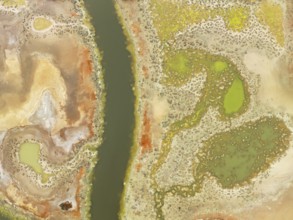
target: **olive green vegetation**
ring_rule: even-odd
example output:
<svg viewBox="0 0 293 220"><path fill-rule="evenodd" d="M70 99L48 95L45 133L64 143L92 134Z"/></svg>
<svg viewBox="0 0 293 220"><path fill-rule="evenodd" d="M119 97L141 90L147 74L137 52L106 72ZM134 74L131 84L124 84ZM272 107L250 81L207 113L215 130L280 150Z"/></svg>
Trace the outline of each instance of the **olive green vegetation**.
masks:
<svg viewBox="0 0 293 220"><path fill-rule="evenodd" d="M260 3L258 10L256 11L256 15L260 22L261 23L268 26L270 31L275 37L278 43L282 46L284 45L284 38L283 21L283 17L284 17L282 8L280 4L270 2L266 0L265 0Z"/></svg>
<svg viewBox="0 0 293 220"><path fill-rule="evenodd" d="M40 159L40 145L36 143L29 142L25 142L20 145L19 153L19 157L20 163L24 164L28 166L33 169L36 173L41 175L42 177L42 182L47 182L49 177L49 175L45 173L44 172L39 161Z"/></svg>
<svg viewBox="0 0 293 220"><path fill-rule="evenodd" d="M174 195L179 195L183 197L190 197L200 192L205 177L211 176L215 177L218 183L224 188L231 188L249 183L255 176L269 168L270 165L283 155L289 146L291 132L282 120L276 117L264 117L254 121L248 122L227 132L222 132L215 135L206 141L197 155L198 161L198 166L194 166L194 182L189 185L174 185L167 190L157 189L155 193L155 204L157 219L163 219L163 213L162 209L164 202L164 198L167 193Z"/></svg>
<svg viewBox="0 0 293 220"><path fill-rule="evenodd" d="M221 16L223 18L227 28L233 31L242 31L248 24L249 15L250 11L247 7L234 6L227 9L220 8L212 9L203 5L197 4L189 5L185 3L176 3L171 1L151 0L151 7L153 15L153 20L154 24L159 36L160 40L165 41L171 38L178 32L183 30L190 25L198 24L205 20L211 19L215 19L217 16Z"/></svg>
<svg viewBox="0 0 293 220"><path fill-rule="evenodd" d="M291 132L281 120L275 117L265 117L253 122L250 122L230 131L217 134L207 141L199 154L199 166L197 170L198 175L206 173L209 173L216 178L223 188L232 188L247 182L261 172L268 168L270 164L282 155L289 146L289 140Z"/></svg>
<svg viewBox="0 0 293 220"><path fill-rule="evenodd" d="M201 72L207 72L207 79L203 93L202 92L201 106L197 108L195 112L197 112L201 109L207 109L208 106L220 107L221 114L224 116L228 116L240 112L247 106L249 97L247 89L238 69L230 60L223 56L211 54L211 53L201 50L188 50L169 50L164 54L163 70L165 75L161 83L171 86L180 86L185 84L193 77ZM189 115L184 122L190 123L190 117L194 117Z"/></svg>
<svg viewBox="0 0 293 220"><path fill-rule="evenodd" d="M203 90L201 92L201 97L192 114L189 115L171 124L170 128L162 142L162 150L157 163L154 165L151 173L154 175L164 162L170 150L170 146L175 135L182 130L191 128L197 125L206 112L209 107L213 107L219 109L220 114L223 119L241 114L246 110L250 99L246 85L243 81L239 71L235 65L225 57L218 55L214 55L202 50L178 50L176 51L170 51L165 54L165 61L163 67L164 72L166 75L164 82L168 85L181 85L187 82L194 73L207 72L207 75ZM178 77L179 74L182 77Z"/></svg>
<svg viewBox="0 0 293 220"><path fill-rule="evenodd" d="M209 107L213 107L219 111L221 119L224 120L237 116L245 112L250 101L250 99L247 87L237 67L230 60L223 56L212 54L206 51L195 49L189 50L174 50L166 51L164 59L163 68L165 76L162 82L168 86L180 86L186 83L196 74L203 72L207 73L204 87L201 92L201 96L192 114L186 116L170 125L170 127L162 141L160 154L156 163L152 166L151 170L152 186L155 190L155 204L157 219L163 218L162 208L164 201L164 196L169 192L183 196L193 195L199 190L203 177L200 175L194 177L196 182L189 186L174 186L167 191L160 189L156 179L156 174L165 162L171 149L172 140L180 131L196 127L206 113Z"/></svg>

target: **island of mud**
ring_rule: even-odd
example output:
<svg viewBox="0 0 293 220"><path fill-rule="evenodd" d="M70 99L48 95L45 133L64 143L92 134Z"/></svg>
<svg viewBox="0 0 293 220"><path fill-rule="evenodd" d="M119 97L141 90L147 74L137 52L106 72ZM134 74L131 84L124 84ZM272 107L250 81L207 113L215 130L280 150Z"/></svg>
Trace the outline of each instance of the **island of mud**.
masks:
<svg viewBox="0 0 293 220"><path fill-rule="evenodd" d="M136 126L132 155L125 181L125 187L121 202L120 219L133 219L206 220L210 219L241 220L256 220L293 219L292 205L293 201L293 149L292 145L293 117L293 105L292 90L293 80L292 51L292 33L293 5L291 0L205 0L116 0L116 9L129 41L129 48L132 54L135 83L134 90L136 94Z"/></svg>
<svg viewBox="0 0 293 220"><path fill-rule="evenodd" d="M15 219L87 219L89 214L92 172L97 156L97 147L101 141L103 118L103 84L100 63L100 58L94 39L94 31L91 25L82 1L64 0L60 1L38 0L0 0L0 199L1 213Z"/></svg>

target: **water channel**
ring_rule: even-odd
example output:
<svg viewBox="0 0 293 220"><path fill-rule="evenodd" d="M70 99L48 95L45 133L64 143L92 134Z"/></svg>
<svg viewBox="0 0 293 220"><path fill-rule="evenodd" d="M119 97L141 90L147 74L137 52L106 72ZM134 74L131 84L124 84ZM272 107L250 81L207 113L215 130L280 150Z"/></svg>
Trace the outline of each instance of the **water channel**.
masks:
<svg viewBox="0 0 293 220"><path fill-rule="evenodd" d="M95 170L95 178L93 184L91 216L91 220L113 220L118 219L120 196L122 192L125 173L130 154L130 148L132 144L132 133L134 126L134 97L132 89L133 79L131 68L131 60L130 55L126 48L126 39L123 32L115 11L114 4L111 0L85 0L86 6L93 19L92 22L96 31L96 40L99 48L103 54L102 64L105 71L104 76L106 87L105 125L103 144L100 146L98 154L99 160Z"/></svg>

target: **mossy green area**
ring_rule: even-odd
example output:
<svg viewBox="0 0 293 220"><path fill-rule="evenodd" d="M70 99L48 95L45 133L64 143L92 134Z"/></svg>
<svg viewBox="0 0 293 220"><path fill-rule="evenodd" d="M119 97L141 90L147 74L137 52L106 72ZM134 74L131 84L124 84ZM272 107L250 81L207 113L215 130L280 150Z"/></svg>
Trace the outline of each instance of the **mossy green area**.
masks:
<svg viewBox="0 0 293 220"><path fill-rule="evenodd" d="M40 159L40 145L36 143L29 142L25 142L20 145L19 153L19 157L20 163L24 164L28 166L33 169L36 173L41 175L42 177L42 182L47 182L49 177L49 175L45 173L44 172L39 161Z"/></svg>
<svg viewBox="0 0 293 220"><path fill-rule="evenodd" d="M165 161L170 151L173 137L181 131L187 129L197 126L207 111L209 107L213 107L219 110L220 115L222 119L226 119L230 117L234 117L246 111L250 98L246 86L242 77L235 64L225 57L218 55L214 55L202 50L180 50L178 51L172 51L165 54L166 57L164 67L164 71L168 71L165 83L173 85L180 85L188 80L192 75L192 73L206 72L207 75L204 87L201 92L201 96L192 114L186 116L170 125L170 128L166 134L162 141L161 150L157 163L154 164L151 171L151 177L154 179L156 174ZM183 81L179 81L171 75L171 71L178 71L178 69L182 70L185 77ZM189 65L188 67L180 68L177 65L167 64L173 60L185 60L178 65ZM225 111L225 102L228 105L230 113ZM156 182L154 181L154 188L156 188ZM182 72L177 72L177 75L182 73ZM239 87L242 89L239 93ZM234 103L237 98L236 104Z"/></svg>
<svg viewBox="0 0 293 220"><path fill-rule="evenodd" d="M166 50L166 53L164 54L163 63L164 79L163 77L162 83L170 86L180 86L186 83L193 77L201 72L206 72L210 75L208 78L212 81L213 79L222 78L225 76L225 73L236 75L232 71L236 70L235 65L225 57L219 55L215 55L203 50L196 50L189 49L185 50ZM224 75L218 75L223 73Z"/></svg>
<svg viewBox="0 0 293 220"><path fill-rule="evenodd" d="M247 123L235 129L226 132L218 133L207 141L199 154L199 166L197 170L197 175L202 176L206 173L209 173L216 178L223 188L233 188L238 184L240 185L249 181L254 177L269 167L272 162L276 161L286 150L289 146L290 131L282 120L275 117L265 117L256 121Z"/></svg>
<svg viewBox="0 0 293 220"><path fill-rule="evenodd" d="M192 71L192 66L193 62L185 51L180 51L179 53L171 54L171 55L166 62L166 70L169 72L173 71L171 72L174 74L174 78L183 78L181 79L187 78L191 75Z"/></svg>
<svg viewBox="0 0 293 220"><path fill-rule="evenodd" d="M188 50L169 50L164 54L163 69L165 75L162 80L162 83L168 86L181 86L188 82L193 77L201 73L207 73L207 78L202 94L201 103L194 112L198 112L201 109L206 108L209 106L220 107L220 112L224 117L238 113L244 110L249 101L249 95L243 79L240 74L240 72L235 65L227 57L212 54L206 51L200 50ZM185 121L190 124L192 116L188 116ZM186 122L180 122L181 124Z"/></svg>
<svg viewBox="0 0 293 220"><path fill-rule="evenodd" d="M233 82L231 86L228 90L224 97L224 109L226 114L232 114L238 112L239 110L243 105L245 98L244 86L242 81L238 78L236 78Z"/></svg>
<svg viewBox="0 0 293 220"><path fill-rule="evenodd" d="M218 16L223 18L227 28L234 31L241 31L247 26L250 10L246 7L236 5L228 9L220 8L211 8L207 7L202 4L194 4L190 5L186 3L180 2L175 3L175 2L163 0L152 0L151 5L153 20L154 24L159 36L160 40L165 41L171 38L178 32L183 30L189 26L194 24L198 24L206 20L214 19Z"/></svg>
<svg viewBox="0 0 293 220"><path fill-rule="evenodd" d="M155 203L156 213L159 217L163 216L162 207L164 203L164 196L168 193L175 195L179 195L183 197L189 197L199 193L203 186L204 178L211 175L216 178L217 182L224 188L232 188L243 185L250 182L254 177L268 169L270 165L283 155L289 147L291 132L283 121L276 117L264 117L255 121L248 122L236 128L229 131L216 134L203 143L204 145L197 154L198 162L194 174L194 182L189 185L174 185L166 191L156 191L155 196ZM164 153L162 155L166 158L168 154ZM155 166L153 168L159 168Z"/></svg>
<svg viewBox="0 0 293 220"><path fill-rule="evenodd" d="M183 85L198 74L206 74L206 78L203 88L201 92L201 96L192 114L186 116L170 125L170 127L162 141L160 154L157 161L151 168L152 188L157 189L159 188L156 178L156 174L165 162L171 149L173 139L180 131L196 127L206 113L209 107L213 107L219 111L221 120L225 120L229 118L237 116L245 112L250 101L250 98L247 86L236 65L227 58L223 56L213 54L203 50L196 49L174 50L170 49L165 51L163 61L163 68L164 76L161 83L167 86L174 86L179 87ZM191 196L200 190L204 172L194 177L196 182L188 186L172 186L169 191L156 191L155 198L155 206L157 217L163 216L162 207L165 194L169 192L183 196Z"/></svg>
<svg viewBox="0 0 293 220"><path fill-rule="evenodd" d="M282 46L284 45L284 41L285 41L284 37L283 22L283 18L284 16L282 8L280 4L277 4L272 2L268 0L263 0L260 4L258 9L256 11L256 15L260 22L264 25L268 26L270 31L276 39L278 43Z"/></svg>
<svg viewBox="0 0 293 220"><path fill-rule="evenodd" d="M165 83L169 85L175 85L177 86L187 82L192 75L192 73L206 72L207 75L203 90L201 92L201 97L192 114L186 116L172 124L165 137L162 142L161 153L157 163L154 165L151 173L154 175L164 162L170 150L170 147L174 136L182 130L191 128L197 126L209 107L217 108L222 118L233 117L244 112L250 100L247 89L237 68L229 59L219 55L214 55L202 50L181 50L177 51L172 51L165 54L164 72L166 73ZM180 65L170 63L175 60L179 60ZM181 78L177 79L179 74L183 74ZM176 76L171 75L177 71ZM225 111L225 103L228 110ZM183 66L185 65L190 65L187 67Z"/></svg>

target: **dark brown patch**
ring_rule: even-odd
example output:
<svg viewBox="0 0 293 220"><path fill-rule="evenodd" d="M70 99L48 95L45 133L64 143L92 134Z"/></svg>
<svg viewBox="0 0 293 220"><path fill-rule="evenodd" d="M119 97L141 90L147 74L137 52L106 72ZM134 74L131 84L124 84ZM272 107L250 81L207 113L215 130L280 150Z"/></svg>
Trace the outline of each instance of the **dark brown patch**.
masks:
<svg viewBox="0 0 293 220"><path fill-rule="evenodd" d="M68 201L67 201L63 203L62 203L59 205L61 209L66 211L72 208L72 203Z"/></svg>

